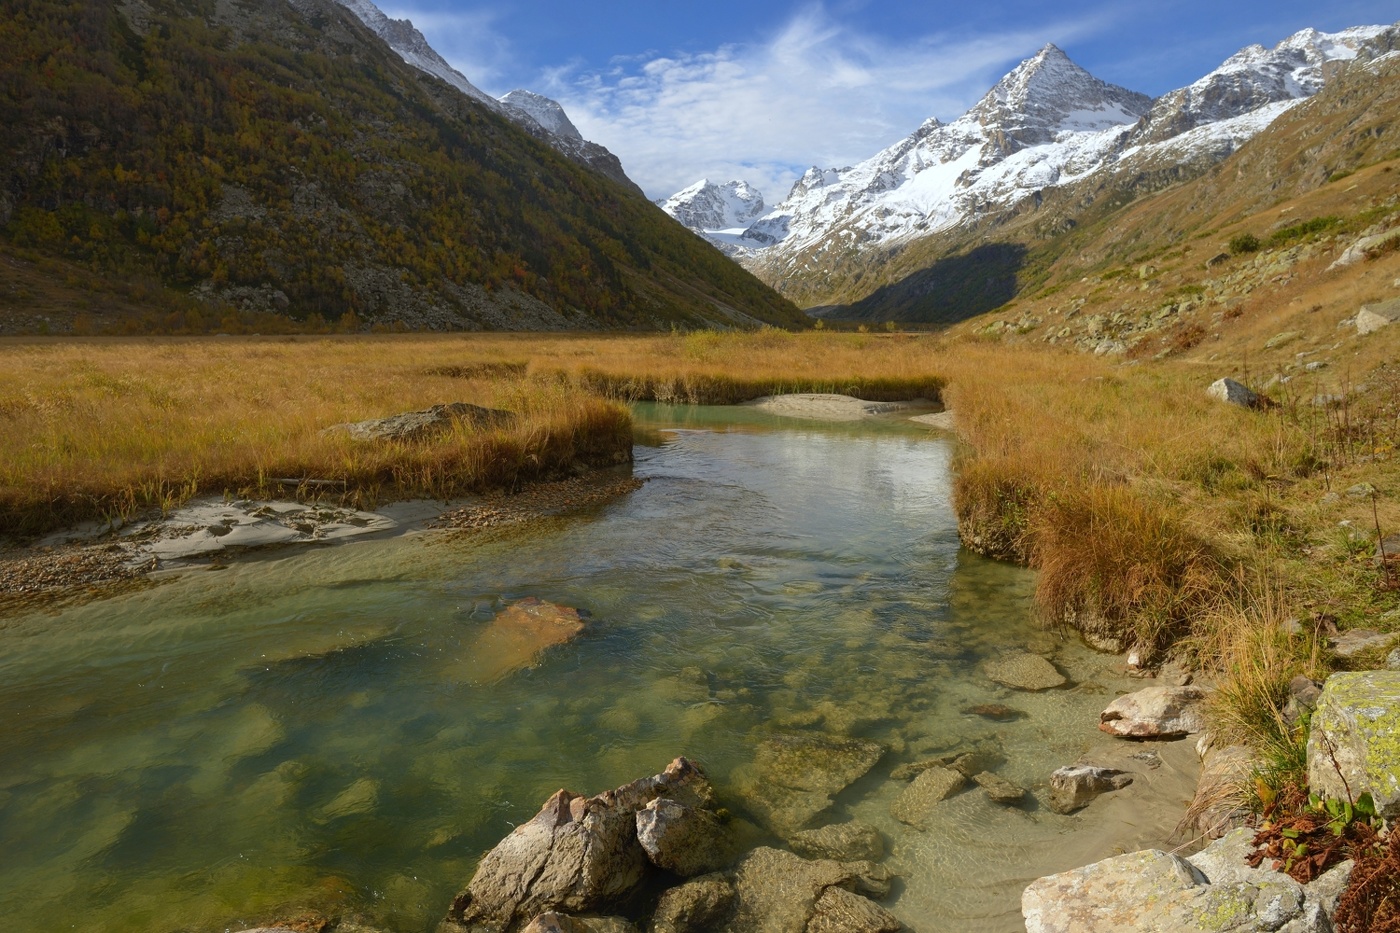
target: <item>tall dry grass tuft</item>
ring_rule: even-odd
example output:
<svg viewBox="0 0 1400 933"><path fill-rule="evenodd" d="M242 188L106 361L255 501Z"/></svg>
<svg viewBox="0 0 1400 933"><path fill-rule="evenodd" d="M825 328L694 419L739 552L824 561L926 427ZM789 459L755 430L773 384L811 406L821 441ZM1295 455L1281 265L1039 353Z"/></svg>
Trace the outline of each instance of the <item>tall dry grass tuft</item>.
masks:
<svg viewBox="0 0 1400 933"><path fill-rule="evenodd" d="M1040 571L1036 593L1037 606L1045 619L1073 625L1092 643L1110 650L1133 649L1154 658L1191 630L1193 620L1219 597L1227 577L1223 560L1212 546L1191 530L1174 510L1126 486L1091 483L1058 490L1042 499L1035 513L1031 561Z"/></svg>

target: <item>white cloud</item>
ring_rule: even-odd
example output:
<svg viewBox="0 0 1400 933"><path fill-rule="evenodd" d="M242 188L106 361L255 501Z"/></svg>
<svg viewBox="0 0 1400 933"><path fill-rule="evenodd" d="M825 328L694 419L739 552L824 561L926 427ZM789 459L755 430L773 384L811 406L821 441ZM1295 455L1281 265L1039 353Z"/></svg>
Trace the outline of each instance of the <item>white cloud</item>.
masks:
<svg viewBox="0 0 1400 933"><path fill-rule="evenodd" d="M704 176L719 181L742 177L759 187L771 204L781 200L799 173L810 165L841 167L861 160L908 134L930 115L949 120L961 114L1016 62L1035 53L1047 40L1063 45L1105 30L1110 17L1034 25L969 38L932 34L897 43L850 28L818 4L798 13L775 35L756 42L727 45L705 53L648 54L614 61L608 71L584 71L575 66L546 71L540 91L560 100L584 136L605 145L620 157L629 175L653 197L664 197Z"/></svg>

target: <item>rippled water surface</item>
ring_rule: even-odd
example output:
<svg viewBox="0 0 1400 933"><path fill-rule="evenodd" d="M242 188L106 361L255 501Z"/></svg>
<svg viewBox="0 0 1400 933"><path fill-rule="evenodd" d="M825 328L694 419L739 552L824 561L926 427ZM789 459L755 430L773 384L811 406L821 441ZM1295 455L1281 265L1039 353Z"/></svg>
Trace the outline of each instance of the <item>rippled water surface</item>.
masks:
<svg viewBox="0 0 1400 933"><path fill-rule="evenodd" d="M0 631L0 912L13 930L229 930L302 907L349 906L400 932L432 930L477 858L560 786L592 793L658 770L679 753L703 760L735 814L746 810L729 777L773 731L821 732L870 738L891 748L874 770L840 797L831 819L857 816L878 826L893 843L889 864L903 879L887 905L915 931L1016 929L1018 887L1048 868L1069 867L1084 826L1036 806L997 808L974 791L953 798L926 833L895 824L887 809L903 785L888 776L897 764L968 747L993 754L1003 775L1029 786L1100 741L1092 722L1120 683L1108 659L1037 630L1029 617L1030 575L961 552L949 499L951 442L897 420L850 427L779 421L740 409L644 409L660 445L636 448L641 490L590 513L495 537L408 536L313 550L269 552L186 574L140 592L6 621ZM505 603L528 595L588 609L596 627L576 642L550 650L539 665L487 686L464 682L464 658L474 638ZM1036 696L1002 689L981 676L978 663L1007 646L1030 646L1052 658L1077 686ZM1006 702L1027 714L1003 725L963 712L971 703ZM1162 827L1127 815L1131 835L1150 837Z"/></svg>

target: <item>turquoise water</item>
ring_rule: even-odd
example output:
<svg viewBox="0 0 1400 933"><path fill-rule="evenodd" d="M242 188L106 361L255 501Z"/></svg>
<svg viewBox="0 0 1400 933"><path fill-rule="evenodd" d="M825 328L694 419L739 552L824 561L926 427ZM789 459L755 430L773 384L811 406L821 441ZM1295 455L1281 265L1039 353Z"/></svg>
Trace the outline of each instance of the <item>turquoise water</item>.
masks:
<svg viewBox="0 0 1400 933"><path fill-rule="evenodd" d="M1030 574L961 551L949 500L951 442L898 419L845 427L779 420L743 409L671 409L647 406L634 471L647 485L612 504L516 533L484 536L415 535L316 549L263 552L111 598L6 620L0 628L0 912L15 930L165 931L238 929L301 909L354 909L401 933L431 930L481 854L560 786L592 793L659 770L678 753L704 762L732 810L743 816L743 798L728 781L765 735L784 730L860 735L891 747L873 772L840 798L836 818L855 812L887 832L904 886L888 904L913 930L1016 929L1016 896L1033 848L1075 827L1032 806L1006 814L970 793L951 801L949 826L917 834L888 818L896 764L968 744L999 749L1006 775L1030 785L1099 740L1092 723L1116 683L1101 656L1037 630L1029 616ZM466 683L462 658L499 608L526 595L587 609L593 630L494 685ZM978 662L1008 645L1029 645L1053 657L1081 688L1015 697L979 675ZM947 873L1017 859L1003 883L955 884ZM961 712L971 702L1011 702L1029 715L1001 725ZM948 858L977 822L982 855Z"/></svg>

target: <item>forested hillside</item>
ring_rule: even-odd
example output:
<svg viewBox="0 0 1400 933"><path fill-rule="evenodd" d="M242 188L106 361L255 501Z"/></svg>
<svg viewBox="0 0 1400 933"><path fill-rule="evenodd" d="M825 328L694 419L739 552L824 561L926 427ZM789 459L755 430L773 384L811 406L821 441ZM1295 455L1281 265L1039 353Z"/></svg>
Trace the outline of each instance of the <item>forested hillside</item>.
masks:
<svg viewBox="0 0 1400 933"><path fill-rule="evenodd" d="M673 323L799 323L801 312L646 202L613 182L572 163L453 89L407 66L345 10L328 0L93 2L85 0L9 0L0 20L0 235L0 275L29 277L0 291L0 315L22 319L36 280L62 277L68 289L94 294L86 303L105 327L104 308L131 325L132 305L180 306L179 322L202 317L222 323L234 312L354 324L376 322L417 329L663 327ZM197 296L199 304L171 302L170 294ZM140 323L158 328L171 317L155 315Z"/></svg>

